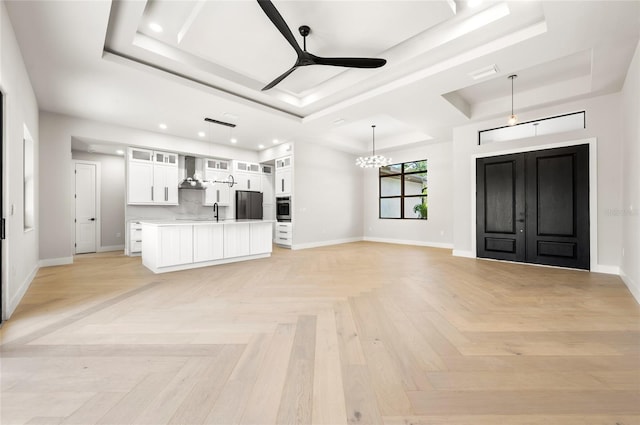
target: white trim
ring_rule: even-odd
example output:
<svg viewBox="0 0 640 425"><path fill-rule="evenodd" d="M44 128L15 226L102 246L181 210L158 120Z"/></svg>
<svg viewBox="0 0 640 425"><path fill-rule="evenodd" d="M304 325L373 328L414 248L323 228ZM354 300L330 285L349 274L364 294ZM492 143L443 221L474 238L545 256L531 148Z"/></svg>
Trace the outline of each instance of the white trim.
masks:
<svg viewBox="0 0 640 425"><path fill-rule="evenodd" d="M590 268L598 267L598 253L597 232L598 228L597 187L597 138L591 138L568 141L536 146L529 146L497 151L476 154L471 156L471 181L470 186L471 208L471 250L473 257L477 257L476 230L476 159L516 153L528 152L565 147L587 144L589 145L589 178L590 246Z"/></svg>
<svg viewBox="0 0 640 425"><path fill-rule="evenodd" d="M120 251L120 250L124 251L125 247L124 243L120 245L104 246L102 246L97 248L97 252L103 252Z"/></svg>
<svg viewBox="0 0 640 425"><path fill-rule="evenodd" d="M593 272L616 275L620 275L620 268L617 266L603 265L597 264L591 267L591 269L592 273Z"/></svg>
<svg viewBox="0 0 640 425"><path fill-rule="evenodd" d="M75 194L76 174L75 172L77 164L86 164L95 166L95 204L96 224L95 229L96 233L95 237L96 247L96 252L101 252L99 247L101 246L101 227L102 223L101 216L101 163L97 161L72 159L72 194L74 195L72 199L72 233L72 253L76 254L76 237L75 232L76 228L75 223Z"/></svg>
<svg viewBox="0 0 640 425"><path fill-rule="evenodd" d="M454 249L452 253L453 256L468 258L476 258L476 256L473 251L460 250L456 250Z"/></svg>
<svg viewBox="0 0 640 425"><path fill-rule="evenodd" d="M145 262L143 256L142 261L143 265L154 273L159 274L164 273L204 267L213 266L224 264L239 262L258 259L267 258L271 257L271 251L266 253L259 254L215 260L193 263L181 264L172 266L160 267L155 267L151 265L149 261Z"/></svg>
<svg viewBox="0 0 640 425"><path fill-rule="evenodd" d="M39 262L39 267L46 267L73 264L73 258L72 256L70 257L64 257L45 259L41 259Z"/></svg>
<svg viewBox="0 0 640 425"><path fill-rule="evenodd" d="M635 283L629 276L624 273L624 271L620 271L620 276L623 281L632 295L634 297L638 304L640 304L640 286Z"/></svg>
<svg viewBox="0 0 640 425"><path fill-rule="evenodd" d="M397 244L419 246L432 247L436 248L449 249L453 249L453 244L450 243L434 242L425 241L407 240L388 238L368 237L364 237L363 240L366 241L385 243Z"/></svg>
<svg viewBox="0 0 640 425"><path fill-rule="evenodd" d="M7 310L8 311L4 312L5 318L11 317L17 307L25 294L29 288L37 273L40 267L37 264L28 276L27 276L25 280L20 286L17 291L12 298L8 301L7 306Z"/></svg>
<svg viewBox="0 0 640 425"><path fill-rule="evenodd" d="M292 244L291 249L294 250L315 248L319 247L335 245L362 241L364 239L361 237L356 237L352 238L349 238L324 241L308 243L298 244Z"/></svg>

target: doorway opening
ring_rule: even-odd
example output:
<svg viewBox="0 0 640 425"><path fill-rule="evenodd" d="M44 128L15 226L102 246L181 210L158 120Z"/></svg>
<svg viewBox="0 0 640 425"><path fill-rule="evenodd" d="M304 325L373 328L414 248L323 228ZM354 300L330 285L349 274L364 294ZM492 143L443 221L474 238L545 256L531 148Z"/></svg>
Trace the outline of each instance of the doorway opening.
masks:
<svg viewBox="0 0 640 425"><path fill-rule="evenodd" d="M589 144L558 148L516 153L476 159L476 245L478 257L590 270Z"/></svg>

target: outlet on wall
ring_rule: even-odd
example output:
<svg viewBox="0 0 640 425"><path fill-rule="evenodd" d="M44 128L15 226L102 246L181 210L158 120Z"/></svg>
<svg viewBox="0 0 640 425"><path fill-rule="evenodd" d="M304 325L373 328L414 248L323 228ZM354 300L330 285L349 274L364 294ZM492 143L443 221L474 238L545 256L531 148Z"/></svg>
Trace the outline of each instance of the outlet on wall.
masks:
<svg viewBox="0 0 640 425"><path fill-rule="evenodd" d="M116 238L120 238L121 237L121 233L119 232L115 234Z"/></svg>

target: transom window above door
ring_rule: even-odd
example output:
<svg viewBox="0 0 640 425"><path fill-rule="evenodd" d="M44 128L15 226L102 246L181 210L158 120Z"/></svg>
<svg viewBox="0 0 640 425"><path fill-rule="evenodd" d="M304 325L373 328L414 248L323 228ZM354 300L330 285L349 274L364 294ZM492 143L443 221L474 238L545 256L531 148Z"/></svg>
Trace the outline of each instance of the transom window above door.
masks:
<svg viewBox="0 0 640 425"><path fill-rule="evenodd" d="M384 219L427 219L428 215L427 200L427 159L388 165L379 169L379 218Z"/></svg>

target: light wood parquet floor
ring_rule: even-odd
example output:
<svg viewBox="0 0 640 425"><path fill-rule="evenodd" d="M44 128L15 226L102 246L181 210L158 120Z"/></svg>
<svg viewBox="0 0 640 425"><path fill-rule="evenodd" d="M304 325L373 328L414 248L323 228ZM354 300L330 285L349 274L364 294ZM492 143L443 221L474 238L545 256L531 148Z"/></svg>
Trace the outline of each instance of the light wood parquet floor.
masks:
<svg viewBox="0 0 640 425"><path fill-rule="evenodd" d="M2 424L246 424L523 425L640 425L640 309L618 276L452 257L449 250L362 242L300 251L276 249L272 258L154 276L139 260L114 253L77 256L73 265L41 269L14 316L2 329L0 420Z"/></svg>

